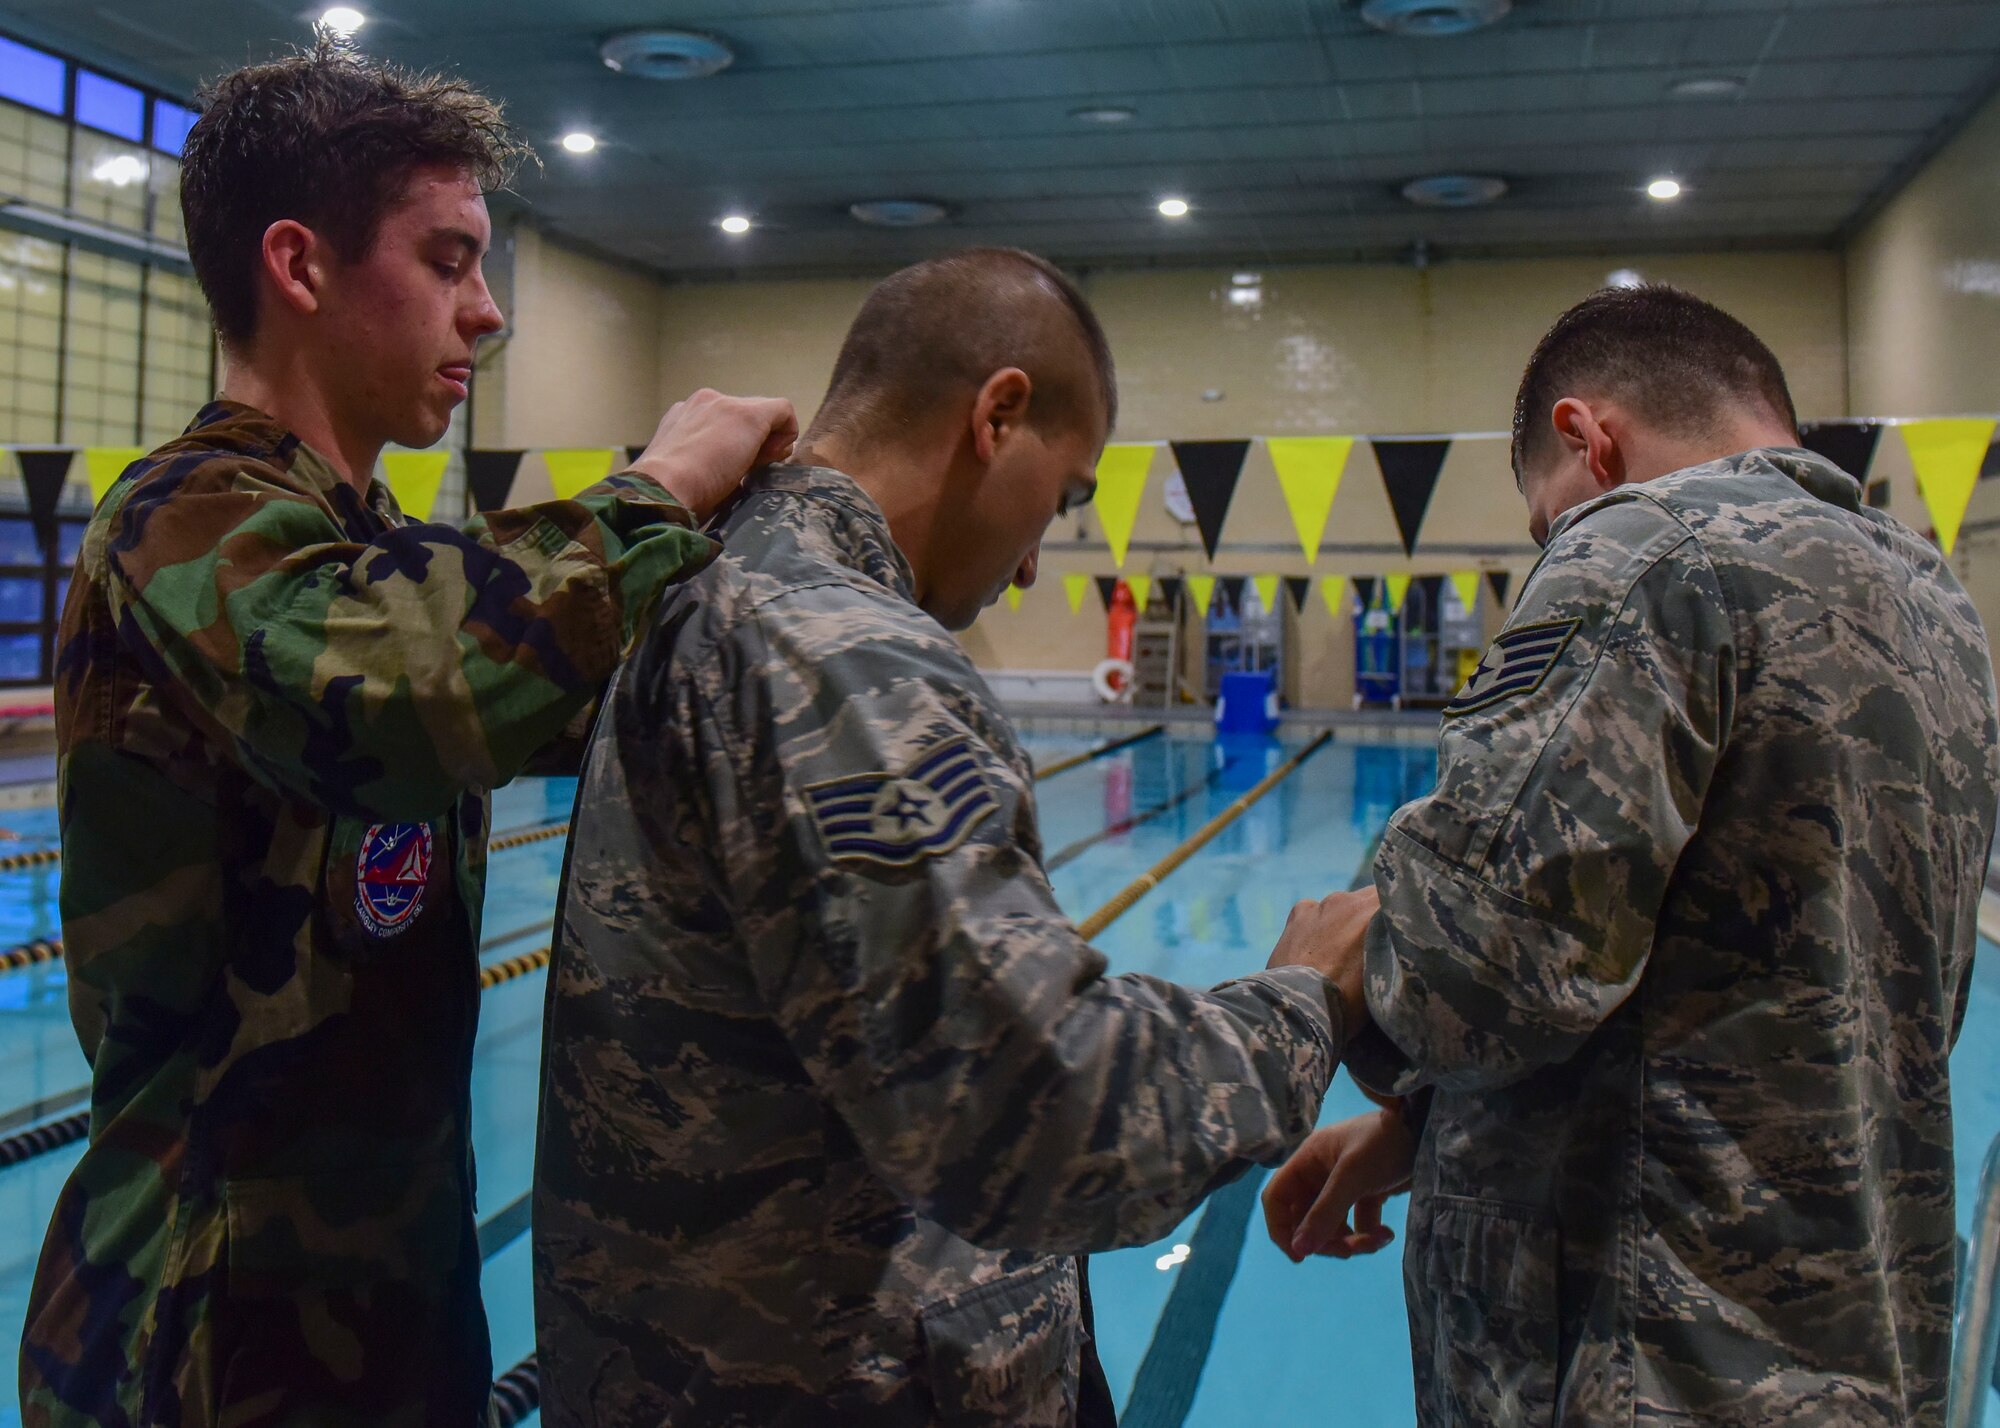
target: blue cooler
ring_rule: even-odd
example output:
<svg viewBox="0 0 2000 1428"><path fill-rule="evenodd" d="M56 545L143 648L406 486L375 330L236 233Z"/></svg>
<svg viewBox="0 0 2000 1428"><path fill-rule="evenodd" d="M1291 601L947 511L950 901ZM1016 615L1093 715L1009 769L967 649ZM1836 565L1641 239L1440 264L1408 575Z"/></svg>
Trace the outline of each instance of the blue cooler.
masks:
<svg viewBox="0 0 2000 1428"><path fill-rule="evenodd" d="M1215 713L1215 724L1218 733L1240 733L1267 734L1275 730L1279 720L1275 670L1224 673Z"/></svg>

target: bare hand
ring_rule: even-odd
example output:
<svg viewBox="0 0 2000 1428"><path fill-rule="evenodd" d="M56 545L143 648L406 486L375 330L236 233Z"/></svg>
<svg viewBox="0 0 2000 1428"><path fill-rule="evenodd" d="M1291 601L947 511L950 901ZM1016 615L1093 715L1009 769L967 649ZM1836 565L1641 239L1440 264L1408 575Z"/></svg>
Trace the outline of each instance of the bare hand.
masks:
<svg viewBox="0 0 2000 1428"><path fill-rule="evenodd" d="M1416 1139L1397 1108L1368 1113L1315 1131L1266 1183L1261 1197L1270 1238L1296 1263L1315 1253L1341 1259L1379 1251L1394 1240L1394 1232L1382 1224L1381 1213L1387 1196L1408 1191L1416 1150Z"/></svg>
<svg viewBox="0 0 2000 1428"><path fill-rule="evenodd" d="M1318 901L1308 900L1296 903L1268 965L1272 968L1299 964L1317 969L1333 983L1340 996L1346 1016L1346 1033L1351 1036L1369 1020L1362 983L1366 930L1380 908L1379 895L1371 888L1358 892L1333 894Z"/></svg>
<svg viewBox="0 0 2000 1428"><path fill-rule="evenodd" d="M700 518L706 518L728 498L752 469L789 456L800 432L794 406L785 399L732 397L703 388L667 410L646 450L632 464L632 469L652 478Z"/></svg>

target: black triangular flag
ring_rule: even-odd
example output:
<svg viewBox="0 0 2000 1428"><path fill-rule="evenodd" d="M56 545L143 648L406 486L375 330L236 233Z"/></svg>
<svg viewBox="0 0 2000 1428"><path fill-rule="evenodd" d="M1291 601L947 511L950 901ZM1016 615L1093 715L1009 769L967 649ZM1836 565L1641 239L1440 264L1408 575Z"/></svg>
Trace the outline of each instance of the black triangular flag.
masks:
<svg viewBox="0 0 2000 1428"><path fill-rule="evenodd" d="M1866 488L1866 504L1872 508L1887 509L1890 504L1890 484L1886 478L1869 484Z"/></svg>
<svg viewBox="0 0 2000 1428"><path fill-rule="evenodd" d="M37 541L45 552L54 551L57 539L56 513L74 452L71 448L17 449L15 453L20 466Z"/></svg>
<svg viewBox="0 0 2000 1428"><path fill-rule="evenodd" d="M645 443L638 445L627 445L624 449L626 453L626 459L625 466L628 467L636 463L646 449Z"/></svg>
<svg viewBox="0 0 2000 1428"><path fill-rule="evenodd" d="M1311 581L1309 577L1285 577L1285 586L1294 606L1295 613L1302 614L1310 591Z"/></svg>
<svg viewBox="0 0 2000 1428"><path fill-rule="evenodd" d="M1111 607L1120 577L1114 576L1099 576L1094 579L1104 609L1108 613Z"/></svg>
<svg viewBox="0 0 2000 1428"><path fill-rule="evenodd" d="M1372 445L1397 522L1406 553L1412 554L1450 445L1450 440L1375 440Z"/></svg>
<svg viewBox="0 0 2000 1428"><path fill-rule="evenodd" d="M467 482L476 512L503 509L524 451L515 450L468 450L465 454Z"/></svg>
<svg viewBox="0 0 2000 1428"><path fill-rule="evenodd" d="M1995 441L1989 445L1979 473L1979 481L2000 477L2000 441Z"/></svg>
<svg viewBox="0 0 2000 1428"><path fill-rule="evenodd" d="M1360 609L1364 613L1373 607L1378 581L1374 576L1353 576L1352 580Z"/></svg>
<svg viewBox="0 0 2000 1428"><path fill-rule="evenodd" d="M1415 585L1423 591L1426 610L1434 614L1442 610L1443 587L1446 577L1442 575L1416 577Z"/></svg>
<svg viewBox="0 0 2000 1428"><path fill-rule="evenodd" d="M1183 583L1181 577L1158 577L1154 586L1170 611L1177 609Z"/></svg>
<svg viewBox="0 0 2000 1428"><path fill-rule="evenodd" d="M1486 571L1486 581L1498 608L1504 612L1507 608L1507 598L1511 583L1510 573L1503 570Z"/></svg>
<svg viewBox="0 0 2000 1428"><path fill-rule="evenodd" d="M1178 441L1171 444L1208 556L1212 559L1218 546L1223 525L1251 443L1246 440L1212 440L1208 441Z"/></svg>
<svg viewBox="0 0 2000 1428"><path fill-rule="evenodd" d="M1224 595L1231 611L1241 614L1243 594L1248 578L1241 576L1218 576L1217 587Z"/></svg>
<svg viewBox="0 0 2000 1428"><path fill-rule="evenodd" d="M1870 421L1855 422L1817 422L1800 424L1801 444L1831 462L1858 480L1865 482L1882 430L1881 423Z"/></svg>

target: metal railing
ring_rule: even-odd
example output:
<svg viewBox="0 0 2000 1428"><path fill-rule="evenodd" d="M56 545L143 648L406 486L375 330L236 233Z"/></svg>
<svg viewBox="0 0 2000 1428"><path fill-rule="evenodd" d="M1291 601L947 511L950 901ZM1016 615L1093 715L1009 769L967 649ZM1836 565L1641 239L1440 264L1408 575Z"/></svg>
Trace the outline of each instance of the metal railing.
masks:
<svg viewBox="0 0 2000 1428"><path fill-rule="evenodd" d="M2000 1348L2000 1309L1995 1303L1996 1289L2000 1289L2000 1137L1996 1137L1985 1156L1973 1219L1971 1240L1959 1276L1948 1391L1946 1428L1976 1428L1983 1423L1995 1373L1996 1350Z"/></svg>

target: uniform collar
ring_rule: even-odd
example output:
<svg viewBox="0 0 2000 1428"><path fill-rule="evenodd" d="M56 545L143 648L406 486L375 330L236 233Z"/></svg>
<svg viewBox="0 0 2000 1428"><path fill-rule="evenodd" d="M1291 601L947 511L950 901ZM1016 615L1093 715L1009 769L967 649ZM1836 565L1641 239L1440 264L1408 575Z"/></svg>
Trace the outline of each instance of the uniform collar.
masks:
<svg viewBox="0 0 2000 1428"><path fill-rule="evenodd" d="M1816 498L1851 511L1859 512L1863 506L1863 492L1861 482L1823 456L1802 447L1764 448L1749 454L1761 459L1791 479Z"/></svg>
<svg viewBox="0 0 2000 1428"><path fill-rule="evenodd" d="M830 509L831 518L819 523L845 562L887 584L905 599L916 604L913 568L894 540L887 518L876 501L854 478L835 468L779 463L757 470L743 483L742 499L769 491L803 498ZM720 528L727 513L714 523Z"/></svg>
<svg viewBox="0 0 2000 1428"><path fill-rule="evenodd" d="M1790 479L1815 498L1856 513L1863 508L1861 483L1824 457L1804 448L1784 447L1755 449L1658 478L1663 481L1684 482L1710 476L1740 475L1759 465ZM1583 518L1619 496L1616 490L1574 508L1553 522L1548 539L1549 544Z"/></svg>
<svg viewBox="0 0 2000 1428"><path fill-rule="evenodd" d="M184 433L199 438L204 446L231 450L307 479L328 501L339 502L339 491L356 494L327 459L268 413L240 402L218 397L202 407ZM372 477L362 502L379 517L399 525L404 520L385 484Z"/></svg>

